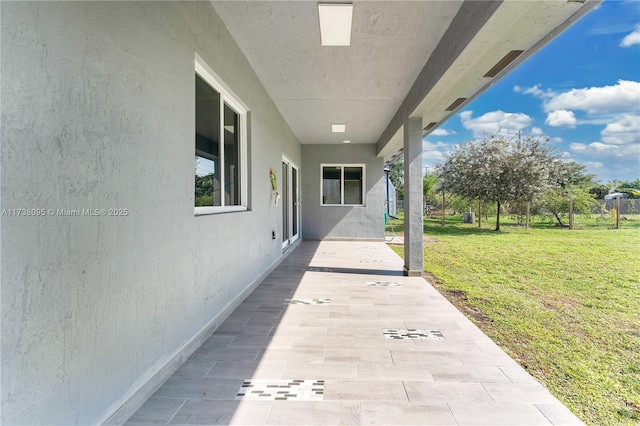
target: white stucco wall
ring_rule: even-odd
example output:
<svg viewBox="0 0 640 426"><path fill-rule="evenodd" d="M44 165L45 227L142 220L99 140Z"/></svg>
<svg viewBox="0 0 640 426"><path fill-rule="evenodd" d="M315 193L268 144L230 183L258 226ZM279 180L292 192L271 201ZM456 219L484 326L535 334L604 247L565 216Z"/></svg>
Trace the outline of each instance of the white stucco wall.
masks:
<svg viewBox="0 0 640 426"><path fill-rule="evenodd" d="M382 240L384 236L384 199L383 158L376 157L376 144L335 145L305 144L302 148L302 155L303 173L301 181L302 185L302 230L304 239L323 239L327 238L346 239L377 239ZM365 206L321 206L321 164L366 164L366 171Z"/></svg>
<svg viewBox="0 0 640 426"><path fill-rule="evenodd" d="M170 358L222 311L225 306L282 255L280 240L270 238L277 217L271 198L268 168L280 169L282 154L300 164L301 147L209 2L185 3L159 2L1 2L2 209L94 209L127 208L126 217L1 217L2 373L2 424L91 424L105 419L121 402L167 363ZM251 110L250 173L251 211L194 217L194 57L197 52Z"/></svg>

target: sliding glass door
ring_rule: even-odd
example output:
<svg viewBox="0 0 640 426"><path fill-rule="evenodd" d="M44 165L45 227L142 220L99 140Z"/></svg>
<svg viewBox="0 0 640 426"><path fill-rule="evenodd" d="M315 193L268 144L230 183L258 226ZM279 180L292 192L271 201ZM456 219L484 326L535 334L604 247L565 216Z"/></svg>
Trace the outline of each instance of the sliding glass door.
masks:
<svg viewBox="0 0 640 426"><path fill-rule="evenodd" d="M300 214L299 197L299 170L289 161L283 159L282 164L281 182L282 228L282 242L283 248L286 248L299 238L299 218Z"/></svg>

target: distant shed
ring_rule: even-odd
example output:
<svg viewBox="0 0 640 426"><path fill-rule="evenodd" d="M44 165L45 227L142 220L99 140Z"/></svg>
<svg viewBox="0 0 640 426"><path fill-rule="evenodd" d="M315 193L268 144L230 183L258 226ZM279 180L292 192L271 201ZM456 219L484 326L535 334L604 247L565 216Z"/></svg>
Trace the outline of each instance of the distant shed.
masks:
<svg viewBox="0 0 640 426"><path fill-rule="evenodd" d="M617 192L613 193L612 193L605 195L604 199L607 200L612 200L618 198L616 197L620 197L620 199L626 199L628 198L628 194L624 193Z"/></svg>

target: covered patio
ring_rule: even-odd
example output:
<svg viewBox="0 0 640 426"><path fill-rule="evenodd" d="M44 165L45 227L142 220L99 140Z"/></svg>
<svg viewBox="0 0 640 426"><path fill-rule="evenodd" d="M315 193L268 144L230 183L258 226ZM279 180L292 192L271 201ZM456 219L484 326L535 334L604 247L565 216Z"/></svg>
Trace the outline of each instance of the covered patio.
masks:
<svg viewBox="0 0 640 426"><path fill-rule="evenodd" d="M599 4L600 0L454 1L364 1L331 3L312 1L215 1L77 2L2 1L2 189L2 303L2 391L0 423L16 425L158 423L354 423L519 424L570 423L578 420L423 280L422 140L447 119ZM404 261L384 245L384 166L401 157L404 161ZM339 43L325 42L320 29L342 27L349 39ZM327 7L349 11L345 20L324 22ZM266 386L256 401L239 392L246 379L245 387Z"/></svg>
<svg viewBox="0 0 640 426"><path fill-rule="evenodd" d="M421 277L403 277L403 261L383 242L304 241L294 250L224 322L206 342L134 413L133 406L125 406L111 421L116 424L128 418L127 424L364 424L517 425L582 424L573 414Z"/></svg>

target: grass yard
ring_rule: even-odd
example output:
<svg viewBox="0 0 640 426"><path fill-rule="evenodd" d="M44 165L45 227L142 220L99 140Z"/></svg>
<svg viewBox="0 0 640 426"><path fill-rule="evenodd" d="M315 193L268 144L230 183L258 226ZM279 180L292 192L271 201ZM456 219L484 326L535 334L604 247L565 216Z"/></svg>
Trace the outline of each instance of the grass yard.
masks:
<svg viewBox="0 0 640 426"><path fill-rule="evenodd" d="M447 218L448 225L442 228L438 218L425 219L425 235L436 241L425 244L425 270L433 275L436 287L464 312L507 352L523 366L587 424L598 425L640 424L640 216L623 223L623 229L613 230L607 225L589 218L578 220L582 228L574 231L535 221L531 230L509 225L509 218L505 218L501 232L494 232L495 222L483 223L484 229L460 223L461 219ZM396 252L402 256L402 247L395 246Z"/></svg>

